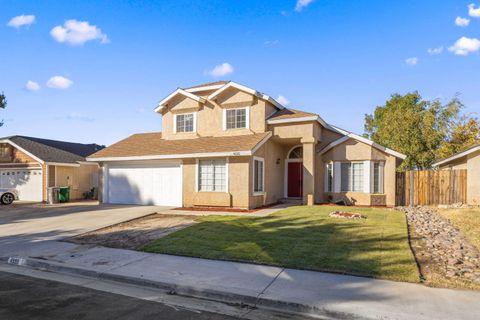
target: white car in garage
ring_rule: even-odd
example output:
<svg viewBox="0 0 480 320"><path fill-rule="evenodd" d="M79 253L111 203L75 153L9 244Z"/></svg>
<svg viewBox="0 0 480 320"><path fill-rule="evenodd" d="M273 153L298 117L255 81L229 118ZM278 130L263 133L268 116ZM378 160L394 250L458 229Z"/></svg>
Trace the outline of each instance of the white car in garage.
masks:
<svg viewBox="0 0 480 320"><path fill-rule="evenodd" d="M18 200L18 191L15 189L10 189L12 188L7 189L3 188L0 188L0 200L1 204L8 205L12 204L14 202L12 201Z"/></svg>

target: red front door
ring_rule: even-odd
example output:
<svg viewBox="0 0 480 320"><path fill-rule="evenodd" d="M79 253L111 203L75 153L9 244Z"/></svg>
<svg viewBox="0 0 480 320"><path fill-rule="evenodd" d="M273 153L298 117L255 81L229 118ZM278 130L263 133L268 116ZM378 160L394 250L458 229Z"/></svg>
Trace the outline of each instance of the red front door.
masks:
<svg viewBox="0 0 480 320"><path fill-rule="evenodd" d="M303 162L288 162L288 197L303 197Z"/></svg>

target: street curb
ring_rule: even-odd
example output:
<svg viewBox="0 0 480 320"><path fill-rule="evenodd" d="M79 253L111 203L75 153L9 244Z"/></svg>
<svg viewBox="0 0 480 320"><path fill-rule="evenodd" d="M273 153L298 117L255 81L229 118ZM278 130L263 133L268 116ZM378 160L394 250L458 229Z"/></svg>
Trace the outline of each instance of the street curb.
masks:
<svg viewBox="0 0 480 320"><path fill-rule="evenodd" d="M234 293L212 289L205 289L171 283L155 281L145 279L113 274L107 272L100 272L82 268L66 266L59 263L45 260L19 257L0 257L0 262L11 265L30 268L42 271L84 276L85 277L111 281L163 290L176 295L204 299L236 305L244 307L268 309L316 317L323 319L368 320L373 318L360 317L354 314L333 311L306 304L276 300L266 298Z"/></svg>

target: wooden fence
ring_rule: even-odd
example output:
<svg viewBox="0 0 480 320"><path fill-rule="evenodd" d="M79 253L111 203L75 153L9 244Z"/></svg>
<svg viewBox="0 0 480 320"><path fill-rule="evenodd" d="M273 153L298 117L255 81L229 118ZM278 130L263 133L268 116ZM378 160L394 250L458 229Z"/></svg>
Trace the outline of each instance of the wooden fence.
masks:
<svg viewBox="0 0 480 320"><path fill-rule="evenodd" d="M405 206L432 205L462 203L466 203L467 199L467 169L461 169L459 170L427 170L417 171L397 172L396 177L396 205Z"/></svg>

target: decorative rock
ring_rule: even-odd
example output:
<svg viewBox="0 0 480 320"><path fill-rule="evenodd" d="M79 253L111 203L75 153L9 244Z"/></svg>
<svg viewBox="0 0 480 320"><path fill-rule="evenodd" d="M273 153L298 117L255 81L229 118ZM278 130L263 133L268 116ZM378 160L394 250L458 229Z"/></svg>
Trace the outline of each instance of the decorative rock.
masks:
<svg viewBox="0 0 480 320"><path fill-rule="evenodd" d="M480 284L480 252L475 246L471 245L463 235L445 219L438 214L432 207L400 207L395 209L405 212L410 230L414 231L416 237L421 238L426 247L427 251L422 255L422 259L432 260L444 268L446 277L473 281ZM459 208L467 207L461 203L444 207Z"/></svg>

